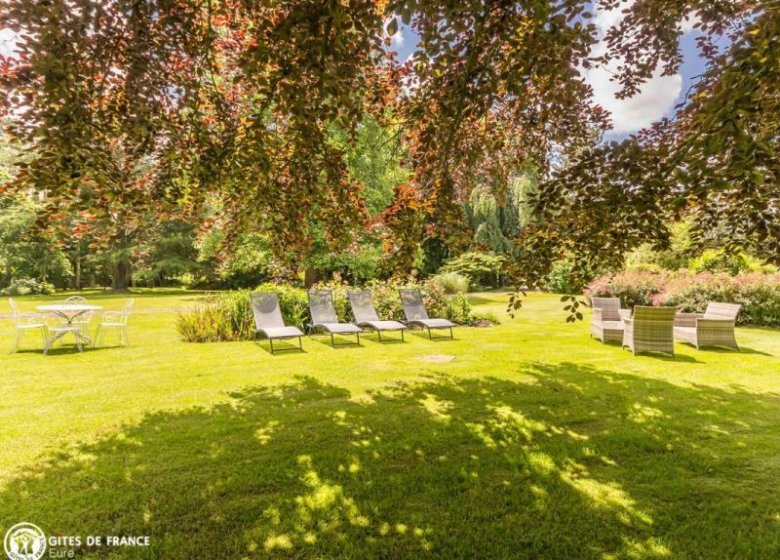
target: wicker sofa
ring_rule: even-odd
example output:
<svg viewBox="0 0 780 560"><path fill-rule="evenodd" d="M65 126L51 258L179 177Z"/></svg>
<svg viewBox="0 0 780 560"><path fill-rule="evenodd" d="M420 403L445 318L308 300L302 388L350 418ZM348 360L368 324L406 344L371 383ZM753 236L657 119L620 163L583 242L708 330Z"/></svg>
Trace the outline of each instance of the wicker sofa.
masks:
<svg viewBox="0 0 780 560"><path fill-rule="evenodd" d="M694 345L698 349L704 346L724 346L739 349L735 336L735 326L737 317L742 305L716 302L709 302L704 314L688 313L677 313L673 330L675 339Z"/></svg>

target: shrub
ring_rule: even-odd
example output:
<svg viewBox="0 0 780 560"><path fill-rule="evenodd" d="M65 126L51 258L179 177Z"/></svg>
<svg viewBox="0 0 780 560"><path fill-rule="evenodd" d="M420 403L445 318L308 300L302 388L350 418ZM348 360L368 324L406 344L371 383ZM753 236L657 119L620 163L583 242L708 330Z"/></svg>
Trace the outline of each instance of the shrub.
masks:
<svg viewBox="0 0 780 560"><path fill-rule="evenodd" d="M177 315L176 327L183 340L193 342L252 340L254 326L249 291L236 291L209 295L194 307ZM431 279L422 283L374 282L369 285L375 307L379 316L384 319L403 320L404 316L397 290L401 287L415 287L421 290L426 307L431 316L447 318L459 324L470 324L475 320L465 294L448 295L437 281ZM303 289L281 284L261 284L256 291L272 291L278 294L281 312L286 324L302 327L310 322L307 292ZM347 293L354 288L338 280L316 285L315 288L333 290L334 306L340 321L353 321Z"/></svg>
<svg viewBox="0 0 780 560"><path fill-rule="evenodd" d="M540 289L547 292L562 294L572 294L582 292L588 282L593 279L596 275L591 269L582 270L580 274L575 275L575 266L572 260L568 259L564 259L555 262L551 270L544 280L540 284Z"/></svg>
<svg viewBox="0 0 780 560"><path fill-rule="evenodd" d="M780 327L780 275L757 272L735 276L724 273L702 273L694 275L686 272L663 274L633 271L600 278L591 283L586 291L589 296L620 297L623 305L629 307L636 305L666 305L679 307L681 311L704 312L709 301L740 303L742 307L738 320L738 324Z"/></svg>
<svg viewBox="0 0 780 560"><path fill-rule="evenodd" d="M728 253L721 249L711 249L703 252L701 255L690 262L689 267L693 272L725 272L731 275L736 275L751 272L773 272L772 266L763 265L760 260L744 252Z"/></svg>
<svg viewBox="0 0 780 560"><path fill-rule="evenodd" d="M602 276L592 281L585 290L587 295L594 297L620 297L623 305L627 307L632 307L636 305L652 305L654 298L660 294L667 280L667 275L643 271L628 271L609 276Z"/></svg>
<svg viewBox="0 0 780 560"><path fill-rule="evenodd" d="M247 340L252 338L254 329L249 296L249 291L237 291L235 292L224 292L207 296L193 308L181 312L177 315L176 328L183 340L190 342L206 342Z"/></svg>
<svg viewBox="0 0 780 560"><path fill-rule="evenodd" d="M470 282L469 278L458 273L454 272L450 272L434 276L434 280L440 285L447 294L455 294L468 292Z"/></svg>
<svg viewBox="0 0 780 560"><path fill-rule="evenodd" d="M9 296L40 295L46 295L54 293L55 289L52 284L44 280L39 280L27 278L20 278L12 280L8 287L2 290L2 295Z"/></svg>

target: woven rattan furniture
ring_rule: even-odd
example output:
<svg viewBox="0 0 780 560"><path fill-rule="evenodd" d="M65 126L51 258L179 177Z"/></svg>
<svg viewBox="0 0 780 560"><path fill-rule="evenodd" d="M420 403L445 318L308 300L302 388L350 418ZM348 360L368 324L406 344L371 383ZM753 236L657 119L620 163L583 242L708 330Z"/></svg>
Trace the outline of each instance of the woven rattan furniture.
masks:
<svg viewBox="0 0 780 560"><path fill-rule="evenodd" d="M454 338L453 331L453 327L458 325L446 319L436 318L432 319L429 317L424 305L420 291L416 289L399 289L399 294L406 319L406 324L409 325L419 326L428 330L429 338L432 338L432 329L449 329L450 334L449 338Z"/></svg>
<svg viewBox="0 0 780 560"><path fill-rule="evenodd" d="M333 301L332 290L310 290L308 293L308 301L312 320L308 327L309 333L316 329L322 329L330 334L331 341L331 345L336 347L334 335L356 335L356 344L360 346L360 334L362 330L359 326L351 323L339 322Z"/></svg>
<svg viewBox="0 0 780 560"><path fill-rule="evenodd" d="M358 326L376 331L380 342L382 339L382 332L389 331L400 331L402 342L404 339L404 331L408 327L398 321L390 320L380 320L374 307L371 298L371 293L367 290L350 292L348 296L353 315Z"/></svg>
<svg viewBox="0 0 780 560"><path fill-rule="evenodd" d="M605 298L593 297L591 301L593 312L590 325L590 335L597 338L604 343L611 342L616 342L620 343L623 339L624 327L623 319L630 317L630 310L622 309L620 299L615 297Z"/></svg>
<svg viewBox="0 0 780 560"><path fill-rule="evenodd" d="M270 344L271 354L275 352L273 341L294 338L298 338L299 342L297 350L302 350L302 336L305 334L297 327L285 325L282 317L277 295L269 292L255 292L251 294L251 302L255 325L254 338L260 333L269 340Z"/></svg>
<svg viewBox="0 0 780 560"><path fill-rule="evenodd" d="M704 314L688 313L678 313L675 318L674 329L674 338L693 345L698 349L705 346L724 346L739 349L735 336L735 330L736 320L742 305L716 302L709 302Z"/></svg>
<svg viewBox="0 0 780 560"><path fill-rule="evenodd" d="M662 352L674 355L674 340L673 331L676 308L672 307L635 306L632 318L624 318L624 330L622 346L631 349L634 355L641 352Z"/></svg>

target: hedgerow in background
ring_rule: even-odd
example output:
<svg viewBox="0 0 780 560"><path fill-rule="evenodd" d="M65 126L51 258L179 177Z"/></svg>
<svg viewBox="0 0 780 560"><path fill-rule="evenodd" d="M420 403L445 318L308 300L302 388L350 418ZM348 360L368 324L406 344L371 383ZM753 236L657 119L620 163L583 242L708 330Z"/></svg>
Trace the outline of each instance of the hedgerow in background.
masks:
<svg viewBox="0 0 780 560"><path fill-rule="evenodd" d="M682 311L703 312L709 301L740 303L742 307L738 320L738 324L776 327L780 326L780 273L771 274L756 272L734 276L724 273L702 273L694 275L689 273L655 273L635 271L598 278L587 287L586 294L592 297L620 297L623 307L632 307L636 305L666 305L679 307Z"/></svg>

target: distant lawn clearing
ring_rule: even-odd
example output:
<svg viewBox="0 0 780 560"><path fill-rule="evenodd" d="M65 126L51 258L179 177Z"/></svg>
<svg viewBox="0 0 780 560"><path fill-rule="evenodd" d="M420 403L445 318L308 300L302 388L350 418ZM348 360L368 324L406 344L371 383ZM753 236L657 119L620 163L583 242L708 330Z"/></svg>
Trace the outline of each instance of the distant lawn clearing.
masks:
<svg viewBox="0 0 780 560"><path fill-rule="evenodd" d="M363 347L331 348L325 335L304 340L304 351L269 355L267 343L188 344L178 341L172 312L142 312L192 305L197 293L148 291L136 296L136 312L130 319L130 347L102 348L79 354L68 348L47 356L29 350L9 356L11 321L0 321L0 538L12 524L32 521L50 535L150 535L151 547L78 549L80 558L234 559L247 558L422 558L767 559L780 557L780 330L738 328L737 338L744 351L700 350L678 343L677 358L638 355L589 339L587 322L567 326L558 296L532 294L513 320L505 315L505 294L472 294L475 310L496 312L503 324L490 328L458 328L453 342L408 334L406 343L362 337ZM124 296L86 294L107 309L119 309ZM50 298L17 298L24 311ZM3 299L0 314L11 311ZM24 349L39 341L31 335Z"/></svg>

